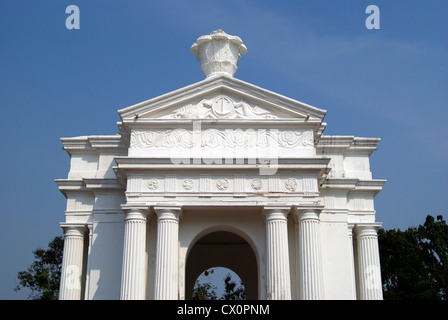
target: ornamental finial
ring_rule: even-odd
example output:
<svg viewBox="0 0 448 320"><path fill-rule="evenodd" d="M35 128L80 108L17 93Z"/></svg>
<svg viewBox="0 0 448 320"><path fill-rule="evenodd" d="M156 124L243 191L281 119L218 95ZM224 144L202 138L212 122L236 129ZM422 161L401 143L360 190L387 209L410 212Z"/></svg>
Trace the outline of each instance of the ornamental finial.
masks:
<svg viewBox="0 0 448 320"><path fill-rule="evenodd" d="M236 36L229 35L220 29L218 29L208 35L204 35L198 38L196 42L191 47L191 52L195 54L197 60L201 61L201 70L206 78L215 75L224 74L229 76L233 76L237 69L237 65L236 65L242 54L247 53L247 49L240 38Z"/></svg>

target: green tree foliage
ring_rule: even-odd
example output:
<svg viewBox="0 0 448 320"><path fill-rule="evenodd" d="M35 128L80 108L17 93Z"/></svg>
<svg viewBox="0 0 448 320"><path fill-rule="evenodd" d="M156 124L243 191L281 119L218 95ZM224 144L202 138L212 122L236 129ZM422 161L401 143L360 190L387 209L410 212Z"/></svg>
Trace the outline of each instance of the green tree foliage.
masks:
<svg viewBox="0 0 448 320"><path fill-rule="evenodd" d="M241 281L240 283L241 284L237 287L236 283L232 280L230 273L228 273L224 279L225 285L225 290L224 294L221 299L222 300L246 300L245 289L243 285Z"/></svg>
<svg viewBox="0 0 448 320"><path fill-rule="evenodd" d="M437 216L437 221L431 216L427 216L425 223L417 227L411 227L404 231L392 229L388 231L381 229L378 231L384 300L432 300L447 299L448 261L448 226L441 216Z"/></svg>
<svg viewBox="0 0 448 320"><path fill-rule="evenodd" d="M196 280L193 292L193 300L245 300L246 298L244 286L240 281L239 287L233 280L229 272L224 279L225 290L222 296L218 298L215 290L218 288L210 282L212 281L207 279L208 276L214 273L214 268L210 268L204 272L204 278L206 279Z"/></svg>
<svg viewBox="0 0 448 320"><path fill-rule="evenodd" d="M53 239L49 244L47 250L41 249L40 248L33 251L35 260L26 271L21 271L18 273L19 285L16 286L15 291L27 288L31 290L30 298L34 300L57 300L58 298L62 263L63 247L63 238L59 236Z"/></svg>
<svg viewBox="0 0 448 320"><path fill-rule="evenodd" d="M217 300L216 292L214 291L218 288L210 283L212 282L210 281L203 282L198 280L196 280L193 292L193 300ZM212 274L214 273L214 269L212 268L210 269L209 269L204 272L204 276L207 277Z"/></svg>
<svg viewBox="0 0 448 320"><path fill-rule="evenodd" d="M428 267L429 271L428 275L433 283L434 289L438 291L440 298L446 300L448 296L448 226L442 216L437 216L437 221L431 216L427 216L424 226L419 226L418 231L424 254L425 261Z"/></svg>

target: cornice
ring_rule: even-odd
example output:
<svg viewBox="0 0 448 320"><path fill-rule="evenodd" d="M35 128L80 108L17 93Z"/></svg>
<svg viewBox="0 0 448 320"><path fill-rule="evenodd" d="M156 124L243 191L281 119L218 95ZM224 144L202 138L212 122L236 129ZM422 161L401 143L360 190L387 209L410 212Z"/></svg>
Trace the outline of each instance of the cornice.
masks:
<svg viewBox="0 0 448 320"><path fill-rule="evenodd" d="M377 149L377 146L381 139L379 138L370 138L350 136L330 136L322 135L316 147L319 151L323 153L328 152L340 152L349 153L364 154L369 155Z"/></svg>
<svg viewBox="0 0 448 320"><path fill-rule="evenodd" d="M122 186L120 184L117 179L104 179L88 178L90 179L85 178L83 181L87 189L94 190L123 190Z"/></svg>
<svg viewBox="0 0 448 320"><path fill-rule="evenodd" d="M340 178L336 179L327 179L320 185L321 189L328 190L344 190L348 192L367 192L371 193L375 196L381 191L383 186L387 181L382 179L363 180L350 178Z"/></svg>
<svg viewBox="0 0 448 320"><path fill-rule="evenodd" d="M347 179L343 178L333 179L329 178L331 179L326 179L321 186L322 189L329 189L336 190L334 189L347 190L351 190L355 189L357 184L359 181L359 179Z"/></svg>
<svg viewBox="0 0 448 320"><path fill-rule="evenodd" d="M259 164L260 163L255 164L247 163L247 161L243 164L234 163L226 164L224 159L215 159L221 164L213 163L212 159L202 159L200 163L195 163L195 161L191 161L186 164L182 163L181 159L163 158L126 157L115 157L115 161L117 165L113 170L126 171L170 170L233 170L256 171L267 165ZM315 158L285 158L273 159L272 165L278 167L278 169L286 169L318 171L327 170L330 158L317 157Z"/></svg>
<svg viewBox="0 0 448 320"><path fill-rule="evenodd" d="M122 186L117 179L86 178L77 180L65 179L56 179L55 182L57 185L60 192L66 197L68 193L73 192L79 193L80 192L96 192L101 190L105 190L109 191L114 190L124 190Z"/></svg>
<svg viewBox="0 0 448 320"><path fill-rule="evenodd" d="M67 193L70 192L86 192L88 191L85 186L84 182L81 180L58 179L57 179L55 179L55 183L56 183L60 192L64 194L65 197L67 197Z"/></svg>
<svg viewBox="0 0 448 320"><path fill-rule="evenodd" d="M85 136L71 137L61 138L60 141L62 142L63 148L68 154L87 152L96 152L98 153L103 152L108 149L114 150L121 149L126 149L127 147L121 135L94 135L90 136Z"/></svg>
<svg viewBox="0 0 448 320"><path fill-rule="evenodd" d="M225 126L233 125L237 126L242 125L249 125L256 130L257 127L264 128L271 128L265 126L269 125L273 128L278 128L278 126L295 126L300 125L302 129L308 127L315 128L315 132L322 132L321 123L319 120L295 118L281 119L283 118L271 119L168 119L162 118L158 119L148 118L140 118L136 119L124 119L123 124L131 128L147 128L148 126L165 128L167 125L180 127L191 126L196 123L206 126L205 127L209 125L215 127L222 125L227 125Z"/></svg>

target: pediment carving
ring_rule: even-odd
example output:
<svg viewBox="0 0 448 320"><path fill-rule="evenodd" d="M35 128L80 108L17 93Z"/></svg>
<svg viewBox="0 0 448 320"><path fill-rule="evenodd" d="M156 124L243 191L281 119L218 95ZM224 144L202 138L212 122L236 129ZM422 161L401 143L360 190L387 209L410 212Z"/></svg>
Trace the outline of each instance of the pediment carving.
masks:
<svg viewBox="0 0 448 320"><path fill-rule="evenodd" d="M231 98L223 94L212 99L202 99L199 103L186 105L174 110L167 115L160 117L167 119L276 119L278 117L270 112L256 105L251 105L243 100L235 101Z"/></svg>

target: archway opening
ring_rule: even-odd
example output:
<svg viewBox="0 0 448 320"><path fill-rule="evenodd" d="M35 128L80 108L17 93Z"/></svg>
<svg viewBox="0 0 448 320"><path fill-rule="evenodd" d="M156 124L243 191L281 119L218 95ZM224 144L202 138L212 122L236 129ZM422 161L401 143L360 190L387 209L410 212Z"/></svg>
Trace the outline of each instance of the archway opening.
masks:
<svg viewBox="0 0 448 320"><path fill-rule="evenodd" d="M193 300L246 300L245 287L240 278L233 270L223 267L213 267L202 272L196 280L193 290Z"/></svg>
<svg viewBox="0 0 448 320"><path fill-rule="evenodd" d="M254 300L258 298L258 274L257 261L253 250L249 243L240 236L232 232L224 231L216 231L207 234L197 240L189 252L187 259L185 283L185 299L193 299L193 292L195 283L198 278L203 272L212 268L218 268L218 267L230 269L240 279L232 279L238 287L242 281L245 291L245 299Z"/></svg>

